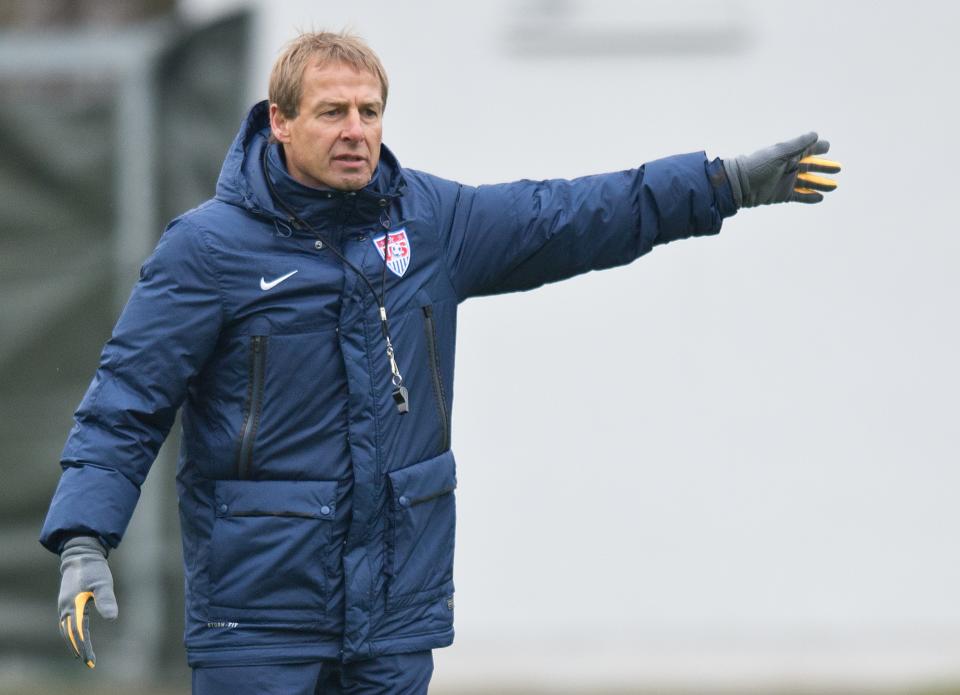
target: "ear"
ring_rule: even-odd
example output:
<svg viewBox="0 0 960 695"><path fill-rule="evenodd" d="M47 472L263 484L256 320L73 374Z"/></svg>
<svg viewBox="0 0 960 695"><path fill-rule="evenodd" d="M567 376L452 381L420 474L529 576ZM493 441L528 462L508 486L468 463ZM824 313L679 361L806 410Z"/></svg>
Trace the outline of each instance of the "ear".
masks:
<svg viewBox="0 0 960 695"><path fill-rule="evenodd" d="M280 111L276 103L271 103L269 109L270 124L272 133L276 140L282 143L288 143L292 140L289 130L289 120Z"/></svg>

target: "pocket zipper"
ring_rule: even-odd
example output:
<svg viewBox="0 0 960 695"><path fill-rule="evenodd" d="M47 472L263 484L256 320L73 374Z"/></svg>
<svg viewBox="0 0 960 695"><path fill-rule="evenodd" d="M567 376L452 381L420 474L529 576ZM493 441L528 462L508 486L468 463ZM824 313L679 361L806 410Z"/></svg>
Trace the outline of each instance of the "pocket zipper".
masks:
<svg viewBox="0 0 960 695"><path fill-rule="evenodd" d="M253 455L254 443L260 420L264 388L264 377L266 357L266 336L251 336L251 343L248 398L248 407L240 431L240 443L238 455L238 478L246 480L249 476Z"/></svg>
<svg viewBox="0 0 960 695"><path fill-rule="evenodd" d="M427 305L422 308L424 316L424 324L435 398L441 430L440 449L439 453L445 452L450 446L450 439L445 397L440 372L440 366L435 327L431 305Z"/></svg>
<svg viewBox="0 0 960 695"><path fill-rule="evenodd" d="M230 514L230 517L236 518L247 517L272 517L295 518L314 520L323 520L322 517L312 514L298 512L274 511L268 512L235 512Z"/></svg>

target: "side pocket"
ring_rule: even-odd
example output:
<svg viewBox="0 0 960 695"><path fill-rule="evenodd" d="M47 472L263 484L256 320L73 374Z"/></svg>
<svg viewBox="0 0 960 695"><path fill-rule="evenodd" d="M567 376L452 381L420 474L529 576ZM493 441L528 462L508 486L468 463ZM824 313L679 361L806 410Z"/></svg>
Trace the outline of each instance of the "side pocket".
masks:
<svg viewBox="0 0 960 695"><path fill-rule="evenodd" d="M337 481L249 481L223 480L215 482L214 499L215 517L210 545L210 620L284 623L314 622L322 617L326 606L325 560L330 552L332 522L334 518Z"/></svg>
<svg viewBox="0 0 960 695"><path fill-rule="evenodd" d="M440 455L387 474L390 483L391 503L391 525L388 542L388 579L386 609L390 611L453 594L453 567L456 511L454 491L456 487L455 462L451 451L447 451Z"/></svg>

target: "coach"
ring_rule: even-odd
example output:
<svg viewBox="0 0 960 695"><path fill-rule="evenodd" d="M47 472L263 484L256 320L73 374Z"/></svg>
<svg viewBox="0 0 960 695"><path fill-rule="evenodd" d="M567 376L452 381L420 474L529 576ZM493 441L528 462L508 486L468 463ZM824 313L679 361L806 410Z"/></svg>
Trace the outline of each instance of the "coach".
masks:
<svg viewBox="0 0 960 695"><path fill-rule="evenodd" d="M91 669L95 664L89 625L90 599L105 619L118 615L106 554L120 543L146 475L181 406L183 435L177 478L186 581L186 647L196 693L425 692L433 669L431 650L452 643L455 466L450 437L457 304L471 297L528 289L592 270L627 264L660 243L719 232L722 220L742 207L789 201L818 202L836 184L814 173L840 170L820 157L829 147L812 133L741 158L708 161L702 152L656 160L634 170L582 178L471 187L404 168L380 140L389 84L379 59L352 34L303 34L284 50L270 74L269 101L253 106L226 157L213 199L173 220L144 266L79 409L61 459L63 472L42 531L41 543L61 557L60 629L71 650Z"/></svg>

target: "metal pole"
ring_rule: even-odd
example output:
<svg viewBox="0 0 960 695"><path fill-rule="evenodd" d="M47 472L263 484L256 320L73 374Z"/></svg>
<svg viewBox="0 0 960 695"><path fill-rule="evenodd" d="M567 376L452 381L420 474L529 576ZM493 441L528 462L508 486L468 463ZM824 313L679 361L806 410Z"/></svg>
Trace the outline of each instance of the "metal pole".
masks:
<svg viewBox="0 0 960 695"><path fill-rule="evenodd" d="M154 41L151 46L128 62L119 79L115 116L118 144L115 188L117 217L114 237L115 287L117 307L122 307L132 286L138 278L139 266L152 250L157 232L156 129L157 93L154 78L154 66L161 41ZM161 581L163 577L162 510L162 488L155 473L144 484L135 514L126 534L121 551L116 554L124 582L121 653L115 668L120 679L132 681L152 678L158 659L163 631L163 601ZM164 446L154 466L164 467L170 459Z"/></svg>

